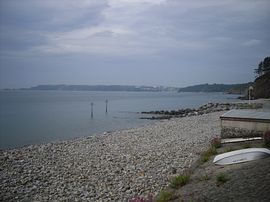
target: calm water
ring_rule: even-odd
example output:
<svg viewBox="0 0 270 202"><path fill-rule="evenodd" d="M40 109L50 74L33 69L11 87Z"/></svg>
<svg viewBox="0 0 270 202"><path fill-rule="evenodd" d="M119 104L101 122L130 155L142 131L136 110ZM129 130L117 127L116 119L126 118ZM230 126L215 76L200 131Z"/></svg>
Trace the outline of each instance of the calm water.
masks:
<svg viewBox="0 0 270 202"><path fill-rule="evenodd" d="M56 91L0 91L0 149L18 147L31 144L36 144L60 140L64 140L114 130L140 126L148 123L151 121L139 119L142 115L136 112L155 110L170 110L189 107L197 107L208 102L225 102L235 100L238 95L230 95L219 93L187 93L165 92L88 92ZM94 117L91 119L91 102L94 102ZM108 114L105 113L105 100L108 99Z"/></svg>

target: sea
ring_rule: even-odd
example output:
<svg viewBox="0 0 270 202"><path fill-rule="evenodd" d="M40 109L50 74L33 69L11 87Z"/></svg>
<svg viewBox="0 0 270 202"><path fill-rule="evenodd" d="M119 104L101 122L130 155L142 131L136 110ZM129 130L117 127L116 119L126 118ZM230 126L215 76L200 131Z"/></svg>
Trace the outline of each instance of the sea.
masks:
<svg viewBox="0 0 270 202"><path fill-rule="evenodd" d="M19 90L2 90L0 93L0 149L10 149L35 144L39 144L72 139L85 136L97 135L106 132L143 126L155 121L140 118L145 116L139 112L143 111L162 110L175 110L185 108L195 108L200 106L209 102L229 102L236 101L239 95L226 94L222 93L189 93L167 92L110 92L104 91L100 92L88 91L41 91ZM107 114L106 111L106 99L107 101Z"/></svg>

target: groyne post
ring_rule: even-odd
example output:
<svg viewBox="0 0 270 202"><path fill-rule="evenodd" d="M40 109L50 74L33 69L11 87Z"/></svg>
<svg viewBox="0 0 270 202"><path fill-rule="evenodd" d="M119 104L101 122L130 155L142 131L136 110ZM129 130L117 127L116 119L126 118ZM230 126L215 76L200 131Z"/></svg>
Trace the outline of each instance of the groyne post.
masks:
<svg viewBox="0 0 270 202"><path fill-rule="evenodd" d="M91 103L91 118L93 118L93 107L94 103L92 101Z"/></svg>
<svg viewBox="0 0 270 202"><path fill-rule="evenodd" d="M106 101L106 115L108 112L108 100L106 99L105 103Z"/></svg>
<svg viewBox="0 0 270 202"><path fill-rule="evenodd" d="M249 106L251 103L250 104L251 97L251 92L253 91L253 87L251 86L250 85L248 90L249 102Z"/></svg>

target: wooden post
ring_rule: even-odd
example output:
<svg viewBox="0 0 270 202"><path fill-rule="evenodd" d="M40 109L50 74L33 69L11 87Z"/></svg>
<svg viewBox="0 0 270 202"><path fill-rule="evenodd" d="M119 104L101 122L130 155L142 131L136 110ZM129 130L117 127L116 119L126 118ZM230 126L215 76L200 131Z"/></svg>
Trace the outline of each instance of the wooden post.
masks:
<svg viewBox="0 0 270 202"><path fill-rule="evenodd" d="M93 118L93 107L94 103L92 101L91 103L91 118Z"/></svg>
<svg viewBox="0 0 270 202"><path fill-rule="evenodd" d="M253 90L253 86L250 86L248 90L249 100L249 106L251 103L250 104L251 97L251 93Z"/></svg>
<svg viewBox="0 0 270 202"><path fill-rule="evenodd" d="M108 100L106 99L105 103L106 101L106 115L108 112Z"/></svg>

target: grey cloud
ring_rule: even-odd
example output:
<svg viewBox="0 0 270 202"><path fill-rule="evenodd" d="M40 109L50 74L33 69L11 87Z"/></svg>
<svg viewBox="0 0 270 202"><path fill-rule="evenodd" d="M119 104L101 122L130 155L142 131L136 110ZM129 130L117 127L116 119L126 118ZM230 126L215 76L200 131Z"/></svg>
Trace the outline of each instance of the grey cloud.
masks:
<svg viewBox="0 0 270 202"><path fill-rule="evenodd" d="M89 25L96 25L102 18L101 13L103 9L107 7L107 2L102 0L98 1L89 1L93 3L88 4L83 2L89 2L84 0L76 1L66 1L68 0L58 1L49 0L45 1L39 0L35 1L31 0L25 0L21 1L19 0L9 1L5 0L1 2L1 24L6 26L23 28L27 29L36 30L45 30L49 31L62 30L71 30L82 26Z"/></svg>
<svg viewBox="0 0 270 202"><path fill-rule="evenodd" d="M255 46L261 44L261 41L260 40L252 39L243 43L244 46Z"/></svg>
<svg viewBox="0 0 270 202"><path fill-rule="evenodd" d="M51 1L35 3L31 6L28 6L34 2L29 1L21 7L18 2L12 6L21 10L22 16L17 13L17 18L25 19L21 22L17 23L22 26L25 23L32 27L32 29L42 29L46 31L42 33L38 32L35 34L39 37L43 37L43 44L35 47L33 46L35 50L54 53L72 53L77 52L95 54L132 54L136 55L140 54L154 54L168 50L184 51L189 50L194 51L218 47L220 40L215 40L218 38L231 38L228 42L235 46L236 42L240 45L244 43L240 40L248 41L253 39L262 33L254 33L254 25L259 24L268 19L266 15L265 7L270 4L266 1L239 1L240 3L233 1L163 1L158 2L156 1L117 1L109 0L108 2L102 1L80 1L83 5L77 5L70 1L65 1L67 4ZM265 37L257 40L266 41ZM261 29L269 32L266 27ZM40 15L36 14L40 11ZM94 29L95 34L92 33Z"/></svg>
<svg viewBox="0 0 270 202"><path fill-rule="evenodd" d="M87 82L87 75L97 75L88 79L90 83L106 83L170 85L181 86L194 83L207 82L244 82L253 79L253 69L257 62L270 53L270 16L269 12L270 2L266 0L228 0L224 1L206 0L181 1L175 0L85 0L76 1L68 0L58 1L50 0L42 1L26 0L8 1L1 1L0 23L1 71L9 85L14 74L7 70L8 65L14 72L18 71L22 60L24 60L25 70L37 78L31 82L38 85L38 79L49 82L74 83ZM25 74L20 80L22 85L27 76ZM54 76L54 67L58 73L58 80ZM14 58L12 62L8 59L11 55ZM99 69L106 70L101 74ZM46 66L44 61L50 61ZM49 72L44 73L45 69Z"/></svg>
<svg viewBox="0 0 270 202"><path fill-rule="evenodd" d="M58 31L65 31L77 29L86 26L96 26L102 19L102 10L107 7L107 2L102 0L98 1L91 1L91 3L87 3L87 1L66 1L54 1L50 0L46 1L38 1L28 0L20 1L18 0L10 1L1 1L0 11L0 47L1 51L6 52L13 50L16 54L19 51L24 51L29 50L33 52L31 49L46 44L47 40L44 33L52 33Z"/></svg>

